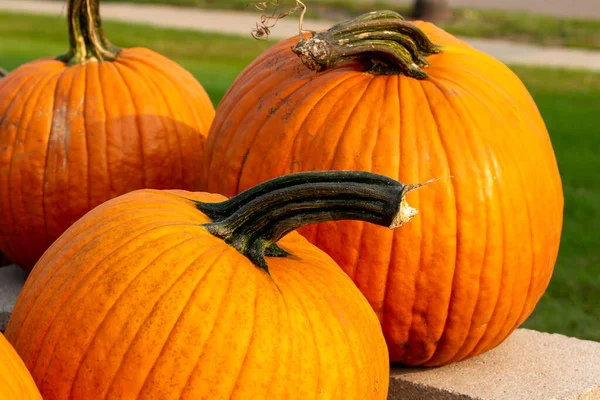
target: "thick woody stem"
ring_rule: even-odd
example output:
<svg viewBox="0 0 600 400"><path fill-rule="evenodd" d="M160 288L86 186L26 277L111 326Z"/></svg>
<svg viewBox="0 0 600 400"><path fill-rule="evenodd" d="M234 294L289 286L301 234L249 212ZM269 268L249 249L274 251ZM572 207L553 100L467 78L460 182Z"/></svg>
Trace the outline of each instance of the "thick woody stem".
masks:
<svg viewBox="0 0 600 400"><path fill-rule="evenodd" d="M312 37L302 40L291 50L300 57L305 66L316 71L322 71L352 62L359 62L365 66L368 72L376 74L403 74L418 79L424 79L429 76L422 69L428 66L427 57L442 51L441 47L433 43L421 29L414 24L404 20L402 16L392 11L377 11L361 15L354 19L336 25L324 32L312 32Z"/></svg>
<svg viewBox="0 0 600 400"><path fill-rule="evenodd" d="M214 235L224 240L250 259L256 265L269 272L264 256L286 256L286 252L276 246L276 242L288 233L305 225L327 221L346 220L361 220L394 229L407 222L417 214L416 210L408 205L405 198L408 193L425 184L406 185L395 180L373 173L353 171L323 171L319 172L306 172L287 175L265 182L221 203L196 203L197 208L211 218L212 222L204 226Z"/></svg>
<svg viewBox="0 0 600 400"><path fill-rule="evenodd" d="M99 0L68 0L68 15L70 48L69 52L57 58L71 65L88 63L90 61L111 61L117 58L120 49L109 42L104 33L99 12Z"/></svg>

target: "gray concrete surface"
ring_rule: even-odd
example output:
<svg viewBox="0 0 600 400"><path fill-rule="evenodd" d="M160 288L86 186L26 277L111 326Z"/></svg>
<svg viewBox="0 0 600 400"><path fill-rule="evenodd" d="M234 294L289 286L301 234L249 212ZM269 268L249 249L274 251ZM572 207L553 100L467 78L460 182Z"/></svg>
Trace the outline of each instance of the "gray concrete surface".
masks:
<svg viewBox="0 0 600 400"><path fill-rule="evenodd" d="M174 28L227 33L250 37L250 33L259 19L260 12L234 12L196 9L168 6L119 3L102 3L101 10L104 19L117 20L127 22ZM496 40L489 40L469 38L462 38L475 47L506 63L573 68L600 71L600 52L573 49L541 47ZM0 0L0 10L35 13L59 16L65 16L66 10L64 2L36 0ZM298 34L298 25L296 16L279 21L272 31L270 40L276 40ZM334 21L306 20L303 28L314 30L325 29L335 23ZM57 19L57 28L63 28L63 20ZM600 0L591 0L597 2L600 9ZM574 8L571 4L568 8Z"/></svg>
<svg viewBox="0 0 600 400"><path fill-rule="evenodd" d="M23 270L15 265L0 267L0 332L4 332L17 298L23 286L27 276L27 273Z"/></svg>
<svg viewBox="0 0 600 400"><path fill-rule="evenodd" d="M572 338L556 334L550 334L524 329L517 329L503 344L492 350L479 356L457 363L437 368L410 368L394 367L391 372L389 400L585 400L600 399L600 343Z"/></svg>

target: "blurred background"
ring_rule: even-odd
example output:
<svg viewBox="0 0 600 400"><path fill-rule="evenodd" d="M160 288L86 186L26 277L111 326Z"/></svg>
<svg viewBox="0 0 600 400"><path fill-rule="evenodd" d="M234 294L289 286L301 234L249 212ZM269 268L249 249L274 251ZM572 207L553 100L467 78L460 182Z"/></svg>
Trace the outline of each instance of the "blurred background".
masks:
<svg viewBox="0 0 600 400"><path fill-rule="evenodd" d="M549 288L525 326L530 328L600 341L600 6L598 0L422 0L306 0L307 10L305 25L309 30L324 27L367 11L391 8L407 17L431 21L505 62L523 81L533 96L548 127L561 171L565 196L565 217L559 258ZM297 32L297 14L287 17L271 28L271 38L261 41L252 39L250 32L263 14L283 12L295 7L294 0L282 1L277 10L259 11L249 0L104 0L101 7L106 33L114 44L124 47L142 46L150 48L174 60L193 73L207 90L215 106L236 77L255 57L282 37ZM62 55L68 48L65 2L46 0L0 0L0 67L10 71L35 58Z"/></svg>

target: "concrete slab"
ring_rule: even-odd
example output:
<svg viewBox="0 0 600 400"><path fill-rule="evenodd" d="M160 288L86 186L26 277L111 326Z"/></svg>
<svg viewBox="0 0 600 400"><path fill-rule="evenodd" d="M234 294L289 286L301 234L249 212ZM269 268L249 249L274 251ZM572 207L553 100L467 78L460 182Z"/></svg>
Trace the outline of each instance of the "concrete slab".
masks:
<svg viewBox="0 0 600 400"><path fill-rule="evenodd" d="M19 267L13 264L13 265L2 267L0 269L0 332L4 332L18 296L23 286L28 274Z"/></svg>
<svg viewBox="0 0 600 400"><path fill-rule="evenodd" d="M393 367L391 373L389 400L585 400L600 399L600 343L524 329L517 329L503 344L492 350L479 356L458 363L436 368L415 368Z"/></svg>

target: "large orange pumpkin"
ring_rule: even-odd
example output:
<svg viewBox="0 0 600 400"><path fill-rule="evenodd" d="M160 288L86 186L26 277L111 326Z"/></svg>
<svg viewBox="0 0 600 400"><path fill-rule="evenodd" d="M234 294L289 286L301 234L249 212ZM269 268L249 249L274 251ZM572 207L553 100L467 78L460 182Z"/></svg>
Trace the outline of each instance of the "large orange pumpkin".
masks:
<svg viewBox="0 0 600 400"><path fill-rule="evenodd" d="M135 189L146 188L199 190L201 162L205 137L214 116L214 108L205 91L192 75L174 62L145 48L119 49L108 42L101 28L97 0L69 0L68 9L71 49L65 56L37 60L22 66L0 80L0 237L0 249L9 259L29 270L51 243L72 223L93 207L113 197Z"/></svg>
<svg viewBox="0 0 600 400"><path fill-rule="evenodd" d="M0 332L0 399L5 400L41 400L42 398L29 372L22 361L19 356L4 336Z"/></svg>
<svg viewBox="0 0 600 400"><path fill-rule="evenodd" d="M520 80L505 65L429 23L404 21L397 13L383 11L367 14L300 41L296 36L272 46L243 71L221 101L207 142L205 164L207 190L230 196L273 177L297 171L347 169L370 171L407 182L446 178L408 198L423 212L420 221L395 232L355 221L329 222L300 229L300 233L330 255L361 289L380 318L392 360L412 365L439 365L463 359L497 346L529 316L548 285L557 256L562 224L563 196L559 173L549 135L534 101Z"/></svg>
<svg viewBox="0 0 600 400"><path fill-rule="evenodd" d="M180 191L143 190L132 192L100 205L75 223L50 247L33 269L18 299L5 334L29 368L45 400L116 399L315 399L386 399L389 378L389 357L379 321L363 295L332 259L295 232L276 242L296 227L312 222L351 218L395 228L415 214L403 199L411 187L381 176L362 172L297 173L269 181L225 202L221 195Z"/></svg>

